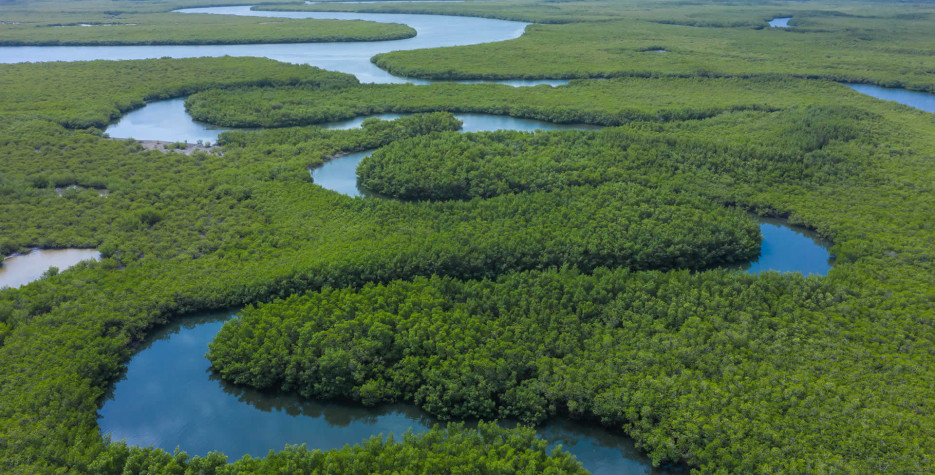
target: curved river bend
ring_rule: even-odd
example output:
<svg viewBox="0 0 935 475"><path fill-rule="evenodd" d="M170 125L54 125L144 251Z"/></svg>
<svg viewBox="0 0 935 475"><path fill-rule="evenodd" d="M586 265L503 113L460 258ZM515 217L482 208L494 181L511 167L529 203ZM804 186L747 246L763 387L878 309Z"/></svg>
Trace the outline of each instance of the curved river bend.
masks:
<svg viewBox="0 0 935 475"><path fill-rule="evenodd" d="M522 35L528 23L502 20L434 15L345 13L339 12L277 12L253 11L249 6L184 9L178 12L300 19L349 19L408 24L418 32L414 38L390 41L325 43L230 45L122 46L86 46L0 47L0 62L7 63L23 62L143 59L166 57L180 58L212 56L245 56L264 57L288 63L307 64L330 70L353 74L362 82L391 83L411 82L423 84L427 81L409 80L394 76L374 66L370 61L371 56L390 51L465 45L514 39ZM515 85L554 84L562 81L509 81Z"/></svg>
<svg viewBox="0 0 935 475"><path fill-rule="evenodd" d="M215 376L204 354L224 322L233 316L230 311L180 318L153 333L147 340L146 346L130 361L125 379L116 384L112 397L101 409L99 421L102 433L112 434L113 440L126 439L129 443L144 446L152 445L170 451L178 447L192 455L204 455L210 451L221 450L233 460L247 454L256 457L265 456L269 450L281 450L285 444L306 444L311 449L336 449L348 444L354 445L371 436L393 434L398 441L406 431L423 432L438 421L412 405L394 405L367 409L359 405L309 401L295 396L265 393L228 383ZM654 469L649 459L635 448L631 439L594 425L559 419L539 427L538 433L553 446L559 444L572 453L591 471L598 474L618 474L679 473L677 468Z"/></svg>
<svg viewBox="0 0 935 475"><path fill-rule="evenodd" d="M358 443L371 435L425 430L434 420L413 406L392 406L374 409L302 400L294 397L262 393L225 383L214 377L204 353L230 312L183 318L151 335L145 348L131 359L126 377L115 386L113 395L100 410L101 432L137 445L153 445L170 451L177 447L196 455L219 449L235 459L245 454L264 456L268 450L281 450L285 444L306 443L312 448L330 449ZM388 51L463 45L512 39L521 36L527 23L477 18L428 15L253 11L248 7L187 9L182 12L291 18L356 19L409 24L419 32L415 38L383 42L190 46L27 47L0 47L0 62L62 61L140 59L166 57L232 56L259 56L286 62L306 64L353 74L362 82L416 82L390 75L370 63L371 56ZM540 435L554 445L560 443L595 473L662 473L680 471L676 468L653 469L647 457L634 448L632 440L599 427L567 421L550 422L539 428ZM130 114L107 132L114 136L181 141L216 141L219 130L194 122L184 113L183 98L151 105ZM827 249L799 230L777 223L761 223L765 246L760 261L751 265L749 272L771 269L823 274L827 272ZM475 114L459 114L467 131L501 129L570 128L541 122ZM344 167L346 171L333 174L336 180L346 182L350 175L356 191L356 163L364 154L329 161L328 167ZM568 81L516 81L499 81L516 86L541 84L560 85ZM362 118L328 125L333 128L356 127ZM802 265L788 253L801 254L815 266ZM329 188L329 182L319 170L315 183ZM160 126L145 117L169 116ZM792 247L775 246L779 239ZM814 255L800 251L811 246ZM167 123L172 130L163 136Z"/></svg>
<svg viewBox="0 0 935 475"><path fill-rule="evenodd" d="M246 454L262 456L287 444L307 443L309 447L325 450L358 443L370 436L424 431L436 421L412 405L393 405L374 409L331 402L306 401L296 396L266 393L226 383L213 373L204 353L225 321L232 317L231 311L181 319L151 335L146 347L131 359L126 377L115 386L114 394L101 408L100 431L137 445L152 445L171 451L177 446L195 455L219 449L234 459ZM560 444L594 473L676 473L683 467L652 468L650 460L636 448L630 438L595 425L558 419L538 427L539 434L553 446ZM770 270L825 274L829 268L827 245L801 229L792 228L781 222L760 221L764 239L759 260L744 267L751 273ZM126 128L131 134L144 133L167 140L176 140L192 127L208 127L194 123L184 111L183 99L153 103L126 116L141 128ZM312 172L316 185L352 196L360 195L356 179L356 165L370 150L333 159ZM592 128L481 114L455 114L464 123L463 130L471 132L502 129L524 130ZM322 125L329 128L344 129L359 127L364 117ZM164 112L170 112L177 120L159 121ZM387 120L398 118L398 114L383 114L374 117Z"/></svg>
<svg viewBox="0 0 935 475"><path fill-rule="evenodd" d="M741 268L753 273L769 270L825 275L830 269L829 243L820 239L817 235L799 227L792 227L780 220L761 219L760 229L764 238L759 259ZM184 109L184 97L151 103L126 115L117 123L105 131L112 136L154 140L195 142L199 140L216 142L219 133L229 129L218 128L194 121ZM373 151L369 150L349 154L329 161L311 171L313 182L324 188L350 196L368 196L367 191L360 188L357 183L356 168L360 161ZM458 113L454 116L463 122L462 131L467 132L491 131L502 129L526 131L541 130L596 129L600 127L580 124L557 124L535 120L485 114ZM319 125L331 129L347 129L359 127L367 117L359 117L352 119ZM404 114L378 114L370 117L386 120L398 119Z"/></svg>

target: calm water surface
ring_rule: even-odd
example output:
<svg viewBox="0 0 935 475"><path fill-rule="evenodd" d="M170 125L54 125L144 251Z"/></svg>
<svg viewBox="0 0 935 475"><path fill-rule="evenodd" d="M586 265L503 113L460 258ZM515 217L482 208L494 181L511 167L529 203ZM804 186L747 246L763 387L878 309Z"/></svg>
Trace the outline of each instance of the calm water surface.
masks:
<svg viewBox="0 0 935 475"><path fill-rule="evenodd" d="M829 252L831 243L821 238L817 233L798 226L791 226L784 220L765 218L758 218L763 239L759 259L741 268L750 273L755 274L765 271L792 272L799 272L805 275L826 275L830 271L833 259Z"/></svg>
<svg viewBox="0 0 935 475"><path fill-rule="evenodd" d="M424 412L410 405L393 405L373 409L352 405L308 401L294 396L264 393L231 384L219 379L211 370L209 361L204 357L209 343L232 313L223 312L180 319L152 334L143 349L129 362L126 377L116 384L112 395L101 409L99 422L102 433L135 445L158 447L170 451L178 447L192 455L202 455L215 450L223 451L232 461L244 455L265 456L269 450L280 450L287 444L305 443L311 448L334 449L356 444L371 436L425 431L436 421ZM621 474L670 473L674 470L654 470L648 458L637 450L630 439L593 425L566 421L543 424L539 434L553 445L561 444L595 474Z"/></svg>
<svg viewBox="0 0 935 475"><path fill-rule="evenodd" d="M883 100L892 101L925 111L935 113L935 95L926 93L909 91L901 89L884 88L876 86L860 84L845 84L849 87L858 92Z"/></svg>
<svg viewBox="0 0 935 475"><path fill-rule="evenodd" d="M51 267L55 267L62 271L73 266L82 261L89 260L100 260L100 253L94 249L73 249L47 250L35 249L27 254L9 257L3 260L3 265L0 269L0 288L9 287L16 288L38 279Z"/></svg>
<svg viewBox="0 0 935 475"><path fill-rule="evenodd" d="M754 274L765 271L799 272L805 275L815 274L827 275L833 260L829 251L831 244L813 232L799 226L791 226L783 220L764 218L758 218L763 239L759 259L740 268ZM310 171L314 183L324 188L352 197L368 196L372 194L358 185L356 170L362 159L371 154L374 150L368 150L335 158ZM480 114L455 114L458 118L464 121L463 131L472 132L505 129L530 131L534 130L577 129L581 126L546 123L538 121ZM341 124L351 128L350 121ZM387 115L379 117L389 119L394 117Z"/></svg>
<svg viewBox="0 0 935 475"><path fill-rule="evenodd" d="M262 456L287 444L306 443L312 448L330 449L357 443L372 435L424 430L434 421L412 406L390 406L372 410L353 405L309 402L294 397L262 393L224 383L212 374L203 353L230 313L221 313L181 320L153 334L146 347L129 362L126 378L115 386L113 395L100 410L100 430L132 444L157 446L171 451L178 446L194 455L220 449L235 459L245 454ZM0 47L0 63L16 62L139 59L164 57L235 56L258 56L350 73L364 82L408 82L374 67L369 57L382 52L502 41L520 37L527 23L476 18L428 15L250 11L249 7L224 7L184 10L188 12L287 18L358 19L409 24L419 32L415 38L382 42L255 45L83 47ZM563 421L543 425L539 434L553 443L561 443L595 473L653 473L649 460L633 447L631 440L592 425ZM106 131L112 136L174 141L216 141L220 129L194 122L184 113L183 98L149 105L131 113ZM466 131L496 130L501 128L521 130L574 128L578 127L476 114L459 114ZM333 188L350 194L357 192L356 165L369 151L328 162L334 178L329 178L326 166L312 173L323 187L344 177L344 184ZM773 245L773 229L764 228L764 256L750 267L750 273L789 262L785 245ZM568 81L516 81L502 81L515 86L560 85ZM40 276L50 265L63 269L73 265L60 258L44 265L32 265ZM811 241L807 236L780 226L777 232L790 231L783 241ZM329 129L359 127L362 118L326 125ZM0 280L15 268L11 258L0 272ZM770 21L771 26L787 27L787 23L789 18ZM94 250L86 254L74 261L100 257ZM794 270L812 273L811 268L795 266ZM772 265L767 257L779 256Z"/></svg>
<svg viewBox="0 0 935 475"><path fill-rule="evenodd" d="M354 19L409 25L417 31L417 36L401 40L368 42L238 45L116 46L28 47L0 47L0 62L7 63L21 62L142 59L166 57L181 58L189 57L246 56L265 57L284 62L317 66L325 69L353 74L362 82L396 83L403 82L427 82L399 78L379 69L369 61L375 54L392 51L464 45L508 40L520 37L528 24L523 22L466 17L435 15L346 13L338 12L276 12L252 11L249 6L184 9L179 11L186 13L219 14L277 18Z"/></svg>
<svg viewBox="0 0 935 475"><path fill-rule="evenodd" d="M793 27L787 24L791 19L791 17L784 17L782 18L775 18L769 21L768 23L770 27L781 28L789 28Z"/></svg>
<svg viewBox="0 0 935 475"><path fill-rule="evenodd" d="M153 102L139 109L132 111L121 117L118 122L108 127L105 132L115 138L133 138L139 140L154 140L195 143L200 140L207 142L216 143L220 133L229 129L221 128L208 124L194 121L184 108L185 97L168 100Z"/></svg>
<svg viewBox="0 0 935 475"><path fill-rule="evenodd" d="M374 150L367 150L342 156L329 161L310 171L314 183L325 188L353 197L360 196L367 196L370 192L358 186L357 181L356 169L362 159L371 154ZM453 114L463 122L462 132L471 132L503 130L510 130L530 131L537 130L565 130L596 129L600 127L595 126L576 124L558 124L529 119L521 119L504 116L484 114ZM346 129L358 127L368 117L360 117L352 120L326 124L325 127ZM401 114L384 114L371 117L389 120L401 117Z"/></svg>

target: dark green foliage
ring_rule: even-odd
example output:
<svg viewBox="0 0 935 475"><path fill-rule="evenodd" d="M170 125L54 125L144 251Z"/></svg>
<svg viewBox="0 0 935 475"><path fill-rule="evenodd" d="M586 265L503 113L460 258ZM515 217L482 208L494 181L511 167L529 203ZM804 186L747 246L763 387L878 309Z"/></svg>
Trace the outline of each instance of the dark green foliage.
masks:
<svg viewBox="0 0 935 475"><path fill-rule="evenodd" d="M353 76L302 65L289 65L266 59L223 57L225 58L160 59L120 62L104 61L65 63L13 64L0 67L0 84L12 85L0 89L0 120L14 122L9 125L24 131L21 122L34 118L53 121L74 129L94 127L102 128L125 112L142 106L148 101L184 96L202 90L221 87L290 85L305 84L314 89L331 89L355 85L359 83ZM27 132L2 137L4 141L29 137Z"/></svg>
<svg viewBox="0 0 935 475"><path fill-rule="evenodd" d="M595 186L603 183L626 181L656 185L655 175L676 173L685 168L728 174L749 182L766 179L802 185L814 185L842 179L859 171L859 162L849 161L843 150L829 153L821 149L832 143L841 145L861 134L860 118L867 119L866 113L846 107L807 107L776 115L776 122L768 126L778 134L767 142L730 147L693 137L677 138L676 134L664 136L655 131L648 132L637 127L609 129L598 132L527 133L504 131L482 134L434 134L392 143L362 160L358 170L361 185L381 195L412 200L435 200L485 198L507 193L561 189L578 186Z"/></svg>
<svg viewBox="0 0 935 475"><path fill-rule="evenodd" d="M438 277L351 290L328 290L248 309L222 328L208 355L225 379L262 388L293 391L311 398L349 398L369 405L397 401L412 401L441 418L515 418L533 423L558 414L592 417L625 428L658 460L687 458L694 465L713 457L702 430L725 435L768 419L771 401L781 400L790 425L793 418L803 431L817 422L809 419L813 398L806 394L781 396L788 390L773 383L784 374L811 381L821 376L808 363L811 359L842 350L846 342L827 349L823 334L836 326L819 315L846 296L828 280L771 274L759 277L722 271L697 274L600 270L589 276L572 271L513 274L495 281L459 281ZM848 418L847 408L821 404L826 419L842 422ZM810 450L834 450L839 442L833 437L812 438ZM737 403L715 408L703 402L707 394L719 394ZM756 388L757 395L740 388L734 373L744 373L741 388ZM675 427L675 435L657 428ZM754 422L741 420L753 412Z"/></svg>
<svg viewBox="0 0 935 475"><path fill-rule="evenodd" d="M634 121L676 121L708 118L729 111L758 110L767 111L814 103L835 104L830 99L837 95L860 97L844 86L822 81L807 81L788 78L762 78L754 80L716 80L705 78L659 78L651 80L627 78L617 78L606 80L583 80L559 87L540 86L516 88L505 85L442 83L421 86L394 84L363 85L359 87L325 91L307 87L283 88L249 88L230 90L211 90L192 95L186 102L186 110L198 120L228 127L276 127L313 124L383 113L409 113L441 110L506 115L562 123L581 123L603 125L619 125ZM784 94L776 95L777 88Z"/></svg>
<svg viewBox="0 0 935 475"><path fill-rule="evenodd" d="M233 375L279 386L291 376L251 371L281 355L278 332L263 321L312 326L301 346L315 356L300 363L330 370L292 379L312 393L356 398L365 403L408 399L446 417L481 414L538 420L551 413L593 418L633 434L657 461L685 459L705 472L772 473L926 473L935 470L933 266L935 119L930 115L858 96L837 85L802 80L640 79L585 83L544 93L464 86L447 103L413 88L413 103L426 110L467 108L481 94L498 95L483 107L500 107L515 98L536 98L530 109L506 111L518 116L620 118L624 126L595 133L446 135L458 125L448 114L369 124L360 131L322 131L315 128L229 133L220 155L144 152L138 143L103 140L97 127L148 99L172 97L214 88L311 84L288 91L324 88L347 105L360 96L361 108L342 106L335 116L405 103L393 88L358 87L352 77L264 60L221 58L2 66L0 75L0 251L30 247L99 246L105 258L0 294L0 473L222 472L226 470L293 472L314 463L335 462L334 471L425 471L445 471L439 458L451 451L455 469L573 471L565 454L548 459L524 431L449 433L390 446L374 440L361 449L314 454L299 449L227 466L221 454L201 458L105 443L99 433L96 411L148 330L182 313L262 302L313 292L252 310L230 340L259 351L228 359ZM483 175L455 201L404 202L348 198L312 185L305 169L335 154L382 146L396 184L416 179L418 169L401 167L401 140L420 163L437 163L428 151L443 143L461 152L451 159ZM835 239L836 264L827 278L678 270L549 270L552 265L656 267L699 267L746 255L756 242L751 220L724 204L788 217ZM518 47L502 57L513 44L478 46L497 67L477 74L495 74L536 61L535 74L561 69ZM765 33L744 27L744 32L679 33L726 57L721 64L703 55L678 67L766 66L730 57L722 35ZM923 39L879 45L917 50L892 57L910 72L890 75L908 85L926 49ZM607 43L608 35L641 35L641 29L613 30L592 25L593 41L612 49L670 44L657 35L622 45ZM621 66L624 53L593 51L602 68L583 67L581 75ZM556 152L568 153L568 169L544 166ZM238 332L253 326L270 338L267 346ZM326 298L347 307L305 308L300 304ZM573 44L563 30L540 48ZM697 99L704 116L679 116ZM394 94L383 105L373 99L375 90ZM340 362L352 362L356 371L335 372ZM523 188L522 173L535 180L537 189ZM54 187L80 185L59 198ZM425 168L428 185L444 182ZM458 49L438 62L462 60ZM553 48L556 61L565 62L564 48ZM105 199L93 190L103 184L111 192ZM554 29L534 27L539 40ZM501 178L508 186L484 191ZM537 170L509 160L538 163Z"/></svg>
<svg viewBox="0 0 935 475"><path fill-rule="evenodd" d="M476 429L467 429L458 424L450 424L445 428L437 426L422 434L402 434L402 440L396 441L391 434L387 439L376 435L358 445L330 451L310 450L303 446L288 446L281 452L271 452L263 460L247 456L229 465L225 456L214 452L203 457L190 457L184 453L169 454L163 451L130 447L123 443L110 443L88 467L93 473L169 473L233 475L244 474L412 473L545 473L550 474L587 473L572 456L559 450L549 451L546 442L537 438L534 431L528 428L509 430L481 422Z"/></svg>

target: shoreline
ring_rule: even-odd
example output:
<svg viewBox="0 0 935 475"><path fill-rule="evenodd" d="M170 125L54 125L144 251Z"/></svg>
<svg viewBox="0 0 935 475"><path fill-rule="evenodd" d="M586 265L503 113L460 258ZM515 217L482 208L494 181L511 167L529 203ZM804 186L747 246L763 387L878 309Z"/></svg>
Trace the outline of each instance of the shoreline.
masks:
<svg viewBox="0 0 935 475"><path fill-rule="evenodd" d="M110 137L109 140L124 141L133 141L140 144L144 150L153 150L160 151L164 153L182 153L187 155L191 155L196 151L201 151L219 156L223 155L218 145L213 145L207 146L202 144L159 140L141 140L130 138L122 138Z"/></svg>

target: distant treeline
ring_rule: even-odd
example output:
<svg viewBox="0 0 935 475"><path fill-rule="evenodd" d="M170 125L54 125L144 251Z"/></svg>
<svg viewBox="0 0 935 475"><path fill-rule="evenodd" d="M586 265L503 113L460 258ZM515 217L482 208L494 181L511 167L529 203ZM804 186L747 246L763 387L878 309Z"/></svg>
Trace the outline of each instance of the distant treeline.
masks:
<svg viewBox="0 0 935 475"><path fill-rule="evenodd" d="M41 20L25 14L19 22L19 14L13 13L5 18L8 22L0 25L0 46L67 46L170 45L252 44L370 41L396 40L414 37L417 31L407 25L353 20L328 20L248 17L228 15L165 13L130 14L117 16L92 13L67 13L58 12L42 16Z"/></svg>
<svg viewBox="0 0 935 475"><path fill-rule="evenodd" d="M919 4L863 3L858 15L851 9L827 4L800 6L738 6L650 4L636 9L626 2L604 2L593 5L591 13L570 24L536 24L528 26L523 36L514 40L457 47L380 53L371 59L374 64L397 76L439 80L632 77L751 77L778 75L865 83L935 92L928 59L935 48L935 37L929 34L935 27L935 9ZM766 21L776 16L793 16L795 28L767 28ZM452 10L471 8L454 4L444 7ZM602 21L593 21L600 13L604 13ZM663 54L648 49L665 49Z"/></svg>

